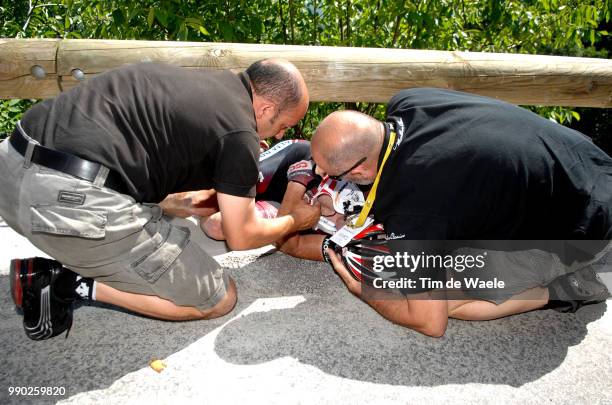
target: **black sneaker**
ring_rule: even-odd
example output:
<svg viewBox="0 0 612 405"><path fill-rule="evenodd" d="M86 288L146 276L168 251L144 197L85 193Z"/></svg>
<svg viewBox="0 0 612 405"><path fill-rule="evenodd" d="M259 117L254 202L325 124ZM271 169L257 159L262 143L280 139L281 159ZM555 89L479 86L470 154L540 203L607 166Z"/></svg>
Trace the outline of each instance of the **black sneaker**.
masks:
<svg viewBox="0 0 612 405"><path fill-rule="evenodd" d="M575 312L582 306L599 303L604 301L611 296L606 286L600 279L592 267L588 266L575 272L564 275L557 278L550 283L548 287L549 293L549 302L545 309L553 309L562 312Z"/></svg>
<svg viewBox="0 0 612 405"><path fill-rule="evenodd" d="M73 299L68 300L57 296L54 290L54 285L57 278L64 270L60 262L49 259L36 257L24 259L15 259L11 261L10 272L10 284L12 297L16 306L23 310L23 324L26 335L33 340L41 340L48 339L66 331L66 338L72 325Z"/></svg>

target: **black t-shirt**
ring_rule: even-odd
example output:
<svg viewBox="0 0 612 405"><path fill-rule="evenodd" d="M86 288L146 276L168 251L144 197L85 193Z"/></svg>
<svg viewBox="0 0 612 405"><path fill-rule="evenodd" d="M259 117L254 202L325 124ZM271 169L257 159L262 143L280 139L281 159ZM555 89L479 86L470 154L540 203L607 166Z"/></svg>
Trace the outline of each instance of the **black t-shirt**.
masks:
<svg viewBox="0 0 612 405"><path fill-rule="evenodd" d="M392 153L383 171L374 207L375 216L392 238L418 240L539 240L612 239L612 159L583 135L514 105L481 96L439 89L420 88L402 91L392 98L387 108L387 122L393 125L398 133L399 143Z"/></svg>
<svg viewBox="0 0 612 405"><path fill-rule="evenodd" d="M612 238L612 159L597 147L584 135L550 121L517 106L481 96L439 89L420 88L402 91L392 98L388 106L384 151L387 145L391 126L397 131L398 140L383 170L373 210L377 221L383 223L392 252L417 256L446 257L455 253L454 245L475 247L473 241L528 241L528 247L519 249L538 249L549 240L608 240ZM406 294L437 289L442 285L422 284L421 278L443 283L452 274L439 267L422 266L410 270L397 266L397 277L412 280L416 284L401 290ZM487 267L486 271L466 271L466 275L492 280L493 269ZM509 242L502 242L498 250L514 250Z"/></svg>
<svg viewBox="0 0 612 405"><path fill-rule="evenodd" d="M51 148L74 154L88 160L98 162L120 173L133 197L140 202L160 202L168 193L211 188L231 195L254 197L258 174L259 143L248 77L244 73L237 75L229 71L208 71L182 68L169 65L146 63L121 68L98 75L73 89L36 105L27 112L22 121L25 131L33 138Z"/></svg>

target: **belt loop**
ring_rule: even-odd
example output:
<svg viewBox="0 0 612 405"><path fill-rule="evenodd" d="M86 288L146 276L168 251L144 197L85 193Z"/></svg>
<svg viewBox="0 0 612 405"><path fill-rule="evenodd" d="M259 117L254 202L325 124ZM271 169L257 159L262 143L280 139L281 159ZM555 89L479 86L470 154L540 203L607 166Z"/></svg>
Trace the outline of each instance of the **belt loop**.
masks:
<svg viewBox="0 0 612 405"><path fill-rule="evenodd" d="M16 125L18 130L23 136L27 140L28 144L24 156L24 161L23 168L28 169L31 165L32 156L34 151L34 148L38 143L28 136L26 132L22 128L20 121L18 121Z"/></svg>
<svg viewBox="0 0 612 405"><path fill-rule="evenodd" d="M100 165L100 167L96 176L93 182L93 186L97 188L101 188L103 187L106 180L110 171L106 166Z"/></svg>
<svg viewBox="0 0 612 405"><path fill-rule="evenodd" d="M31 142L28 142L27 148L25 153L24 156L24 162L23 166L26 170L27 169L31 166L31 161L34 150L35 144Z"/></svg>

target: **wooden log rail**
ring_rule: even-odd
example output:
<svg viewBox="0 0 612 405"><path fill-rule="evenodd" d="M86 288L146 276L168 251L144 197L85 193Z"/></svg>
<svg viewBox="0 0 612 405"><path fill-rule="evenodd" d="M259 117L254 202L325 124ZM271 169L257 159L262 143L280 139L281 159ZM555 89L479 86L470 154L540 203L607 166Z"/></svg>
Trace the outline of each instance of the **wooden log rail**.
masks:
<svg viewBox="0 0 612 405"><path fill-rule="evenodd" d="M0 98L49 98L76 85L91 76L130 63L153 61L174 64L188 68L244 70L251 62L268 57L281 57L292 61L302 72L307 82L312 101L385 102L400 89L412 87L441 87L476 93L524 105L550 105L600 107L612 108L612 60L534 55L365 48L298 46L219 43L38 39L0 39Z"/></svg>

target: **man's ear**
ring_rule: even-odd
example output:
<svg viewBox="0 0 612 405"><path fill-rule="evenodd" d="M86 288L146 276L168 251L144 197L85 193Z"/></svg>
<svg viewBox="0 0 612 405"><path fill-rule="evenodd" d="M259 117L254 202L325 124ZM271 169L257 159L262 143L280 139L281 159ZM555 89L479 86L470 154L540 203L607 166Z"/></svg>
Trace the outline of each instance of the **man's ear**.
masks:
<svg viewBox="0 0 612 405"><path fill-rule="evenodd" d="M275 107L273 103L270 103L266 102L262 107L262 117L269 115L272 116L275 114Z"/></svg>
<svg viewBox="0 0 612 405"><path fill-rule="evenodd" d="M261 97L257 97L254 102L255 115L257 119L260 119L268 114L274 114L274 109L275 107L273 103Z"/></svg>

